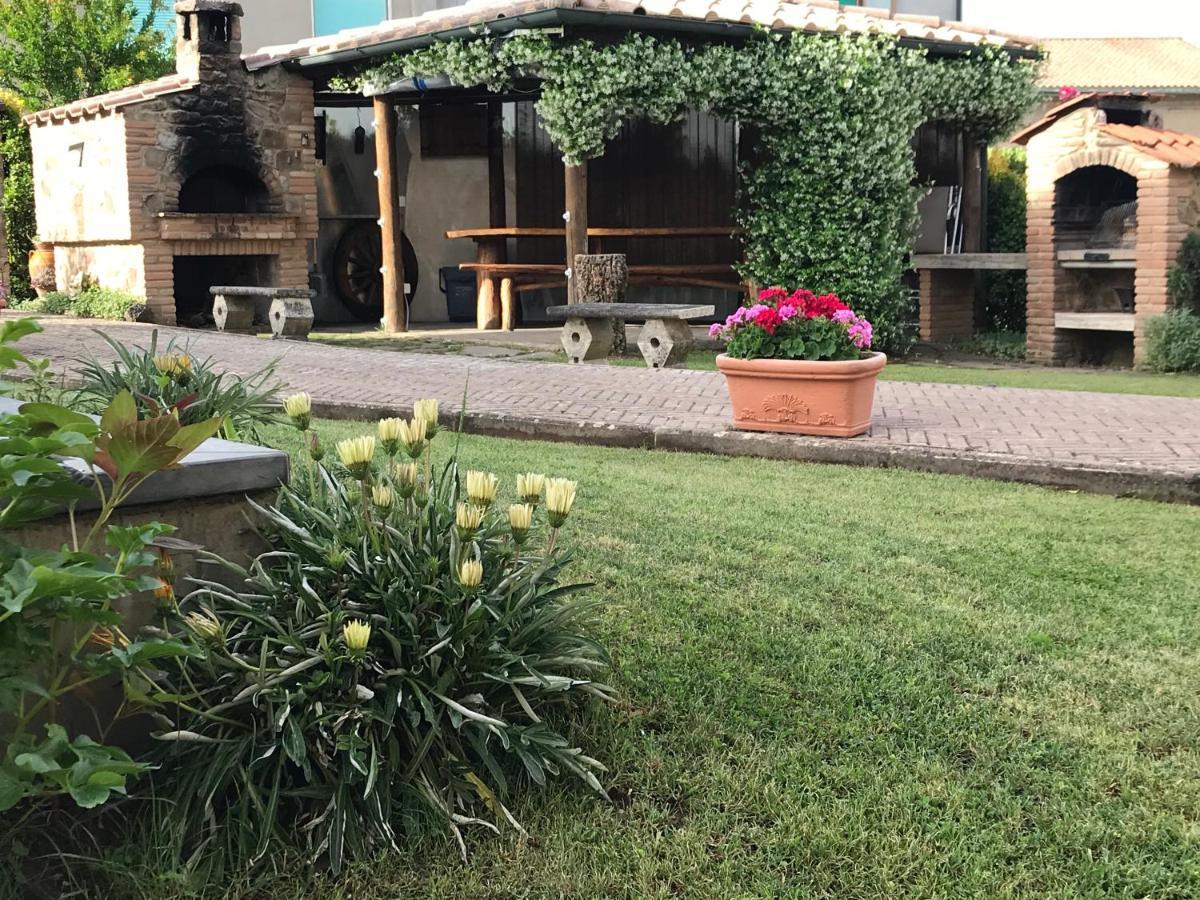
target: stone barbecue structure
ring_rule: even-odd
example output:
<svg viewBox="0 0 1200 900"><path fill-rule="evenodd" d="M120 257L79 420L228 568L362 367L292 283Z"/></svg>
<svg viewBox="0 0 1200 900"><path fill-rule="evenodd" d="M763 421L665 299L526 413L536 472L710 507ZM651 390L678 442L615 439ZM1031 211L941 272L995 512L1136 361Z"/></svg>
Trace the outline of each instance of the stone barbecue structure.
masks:
<svg viewBox="0 0 1200 900"><path fill-rule="evenodd" d="M1055 364L1079 361L1095 363L1144 361L1146 321L1168 309L1167 274L1189 229L1200 226L1200 138L1162 129L1152 111L1148 94L1086 94L1058 106L1013 139L1027 146L1027 348L1030 361Z"/></svg>
<svg viewBox="0 0 1200 900"><path fill-rule="evenodd" d="M177 73L164 78L26 116L32 139L39 239L54 244L57 288L71 291L86 280L144 297L150 319L163 324L198 324L211 315L210 286L230 284L306 289L317 231L317 196L313 131L313 87L308 78L276 66L251 73L241 64L241 6L225 0L183 0L175 6Z"/></svg>

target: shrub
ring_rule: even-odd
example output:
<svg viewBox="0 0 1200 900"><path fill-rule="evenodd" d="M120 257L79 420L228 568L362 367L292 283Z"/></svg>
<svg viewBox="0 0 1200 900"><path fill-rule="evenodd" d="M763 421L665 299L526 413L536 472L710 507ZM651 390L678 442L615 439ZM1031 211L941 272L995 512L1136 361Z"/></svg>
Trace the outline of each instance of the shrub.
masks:
<svg viewBox="0 0 1200 900"><path fill-rule="evenodd" d="M61 292L51 292L20 304L20 309L44 314L65 315L83 318L122 320L131 307L141 302L140 298L126 292L102 287L95 285L90 285L75 293Z"/></svg>
<svg viewBox="0 0 1200 900"><path fill-rule="evenodd" d="M1146 362L1151 369L1162 372L1200 372L1200 315L1186 309L1176 309L1149 320L1146 329L1146 339L1147 343Z"/></svg>
<svg viewBox="0 0 1200 900"><path fill-rule="evenodd" d="M977 333L971 338L957 344L957 349L966 352L1005 360L1020 361L1025 359L1026 349L1026 336L1022 333L998 331Z"/></svg>
<svg viewBox="0 0 1200 900"><path fill-rule="evenodd" d="M1189 310L1200 315L1200 232L1191 231L1182 243L1175 262L1168 275L1168 293L1172 302L1176 307Z"/></svg>
<svg viewBox="0 0 1200 900"><path fill-rule="evenodd" d="M117 394L99 422L65 407L44 403L23 404L18 414L0 416L0 492L6 500L0 512L0 722L0 813L23 806L20 824L42 801L65 796L82 808L96 807L125 792L127 779L147 769L120 748L101 744L117 712L93 708L91 730L72 735L63 725L62 706L100 680L125 684L128 700L146 699L146 664L190 651L187 643L154 636L127 636L113 604L117 599L163 585L146 571L160 558L149 545L171 528L157 524L118 528L108 524L112 513L153 473L178 463L217 429L215 419L184 427L172 409L140 422L131 394ZM71 543L55 551L40 551L11 542L11 531L64 510L70 513ZM0 369L10 369L28 362L12 345L19 337L40 330L34 320L13 319L0 326ZM106 480L82 481L62 460L79 460L103 473ZM94 497L97 509L87 527L75 521L75 503ZM0 834L11 835L16 826L7 822Z"/></svg>
<svg viewBox="0 0 1200 900"><path fill-rule="evenodd" d="M506 804L524 787L561 775L575 776L602 794L596 774L603 767L572 744L568 715L582 697L608 697L611 689L592 680L609 664L606 653L585 633L589 604L575 597L583 586L560 580L569 558L555 543L574 499L574 483L551 479L528 475L518 479L517 504L498 512L496 475L461 471L454 455L435 476L429 446L435 419L417 418L384 420L374 434L338 443L336 465L312 464L307 485L282 489L277 505L258 509L270 548L245 570L226 565L231 584L205 582L182 602L172 633L194 645L194 655L162 679L161 688L183 700L167 735L155 791L171 800L164 808L168 833L181 836L180 856L243 865L262 859L279 841L297 844L338 871L347 858L395 845L398 836L435 821L455 835L465 856L462 827L517 825ZM308 398L301 394L285 402L294 423L309 428ZM314 434L309 435L315 458L324 457Z"/></svg>
<svg viewBox="0 0 1200 900"><path fill-rule="evenodd" d="M987 225L989 250L993 252L1024 252L1026 248L1026 161L1024 148L992 148L988 153ZM1026 279L1024 271L984 272L985 314L987 328L991 331L1024 333L1026 326Z"/></svg>
<svg viewBox="0 0 1200 900"><path fill-rule="evenodd" d="M148 347L129 347L100 332L116 356L110 363L93 359L80 364L78 371L81 381L79 400L86 411L95 412L103 408L120 391L130 391L146 413L174 405L189 397L194 399L182 412L184 424L215 417L221 421L221 437L258 441L258 427L277 421L279 384L275 381L276 359L246 376L214 370L211 360L197 360L178 348L173 338L160 350L158 344L158 333L154 330Z"/></svg>

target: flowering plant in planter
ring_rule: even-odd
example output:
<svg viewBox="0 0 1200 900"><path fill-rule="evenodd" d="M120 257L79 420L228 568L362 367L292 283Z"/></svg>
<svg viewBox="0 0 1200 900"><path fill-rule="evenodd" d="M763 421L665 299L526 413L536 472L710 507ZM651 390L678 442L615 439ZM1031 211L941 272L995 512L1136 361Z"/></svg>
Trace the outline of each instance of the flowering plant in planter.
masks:
<svg viewBox="0 0 1200 900"><path fill-rule="evenodd" d="M761 291L756 304L739 308L722 323L711 325L709 336L725 340L727 355L735 359L834 360L857 360L871 347L872 327L868 320L859 316L834 294L816 295L811 291L801 289L789 292L778 286Z"/></svg>
<svg viewBox="0 0 1200 900"><path fill-rule="evenodd" d="M832 293L819 296L805 289L790 292L778 286L761 291L756 304L738 309L721 324L712 325L710 336L724 339L728 351L717 357L717 367L725 377L733 408L733 425L741 429L843 437L858 435L869 429L876 377L887 361L884 354L870 351L873 335L872 325Z"/></svg>

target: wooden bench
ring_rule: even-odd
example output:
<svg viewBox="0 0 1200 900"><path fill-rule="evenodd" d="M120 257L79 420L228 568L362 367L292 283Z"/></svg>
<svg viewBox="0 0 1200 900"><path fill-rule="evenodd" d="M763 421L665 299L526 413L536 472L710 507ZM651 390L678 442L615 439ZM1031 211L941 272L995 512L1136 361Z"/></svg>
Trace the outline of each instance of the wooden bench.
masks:
<svg viewBox="0 0 1200 900"><path fill-rule="evenodd" d="M613 347L613 322L617 320L642 319L645 323L639 336L638 346L649 368L655 369L682 365L693 345L693 339L688 320L713 316L716 308L710 305L679 305L636 303L592 303L549 307L546 311L550 317L566 319L561 340L569 361L575 364L608 357Z"/></svg>

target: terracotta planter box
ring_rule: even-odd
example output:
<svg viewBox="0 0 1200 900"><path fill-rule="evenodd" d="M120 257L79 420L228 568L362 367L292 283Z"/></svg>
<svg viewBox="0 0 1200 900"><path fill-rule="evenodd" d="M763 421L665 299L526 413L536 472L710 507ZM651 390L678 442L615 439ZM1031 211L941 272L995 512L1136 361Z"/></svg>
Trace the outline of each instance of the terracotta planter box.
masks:
<svg viewBox="0 0 1200 900"><path fill-rule="evenodd" d="M736 429L840 437L850 437L866 432L870 426L876 378L886 363L886 354L875 352L857 360L839 361L802 361L767 359L742 360L722 354L717 357L717 367L725 377L733 409L733 424Z"/></svg>

